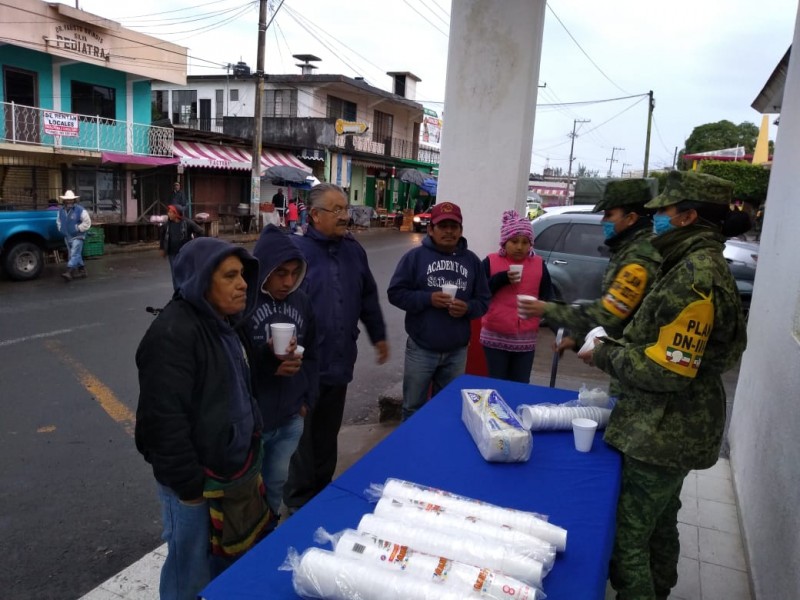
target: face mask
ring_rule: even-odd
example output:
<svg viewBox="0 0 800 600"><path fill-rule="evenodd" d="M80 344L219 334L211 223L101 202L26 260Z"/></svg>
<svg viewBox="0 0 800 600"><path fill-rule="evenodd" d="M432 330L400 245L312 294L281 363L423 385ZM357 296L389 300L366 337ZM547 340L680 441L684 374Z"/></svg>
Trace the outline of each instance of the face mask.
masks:
<svg viewBox="0 0 800 600"><path fill-rule="evenodd" d="M671 216L664 214L657 214L653 216L653 232L657 235L661 235L677 228L671 222Z"/></svg>
<svg viewBox="0 0 800 600"><path fill-rule="evenodd" d="M609 222L602 222L604 236L606 240L607 240L616 235L615 227L615 223Z"/></svg>

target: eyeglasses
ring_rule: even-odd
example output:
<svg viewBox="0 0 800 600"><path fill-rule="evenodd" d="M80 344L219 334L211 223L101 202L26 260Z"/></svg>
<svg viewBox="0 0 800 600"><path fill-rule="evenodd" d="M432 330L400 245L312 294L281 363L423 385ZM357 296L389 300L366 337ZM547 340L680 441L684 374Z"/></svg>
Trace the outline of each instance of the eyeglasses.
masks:
<svg viewBox="0 0 800 600"><path fill-rule="evenodd" d="M350 207L348 206L338 206L334 209L329 209L319 206L315 208L324 212L332 214L336 217L340 216L348 211Z"/></svg>

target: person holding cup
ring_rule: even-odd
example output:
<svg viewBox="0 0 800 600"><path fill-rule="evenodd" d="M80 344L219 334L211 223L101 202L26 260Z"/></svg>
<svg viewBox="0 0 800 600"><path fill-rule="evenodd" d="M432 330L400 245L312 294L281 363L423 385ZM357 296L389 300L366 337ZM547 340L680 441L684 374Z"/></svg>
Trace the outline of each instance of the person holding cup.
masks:
<svg viewBox="0 0 800 600"><path fill-rule="evenodd" d="M480 341L485 353L490 377L529 384L534 357L539 322L539 318L528 318L525 307L539 298L548 300L553 296L550 277L543 259L533 253L534 234L530 221L513 210L503 212L500 234L500 249L483 260L483 266L492 296L488 312L483 316Z"/></svg>
<svg viewBox="0 0 800 600"><path fill-rule="evenodd" d="M315 316L310 299L300 288L307 269L305 258L293 240L297 238L270 224L262 232L254 248L254 255L259 261L259 286L256 306L247 322L246 332L255 347L256 357L251 366L254 372L255 392L264 423L262 436L264 451L262 474L267 490L267 498L272 510L278 515L292 458L304 429L305 417L316 401L318 389L318 366Z"/></svg>
<svg viewBox="0 0 800 600"><path fill-rule="evenodd" d="M683 480L691 470L710 468L717 462L724 432L726 399L721 375L736 365L746 347L746 325L737 288L722 252L725 239L749 230L749 216L741 211L731 211L733 183L704 173L673 171L668 174L662 193L644 206L655 210L653 247L664 257L658 277L620 338L602 341L578 355L617 379L621 389L603 439L623 453L622 482L617 508L615 544L610 565L610 581L620 598L667 598L677 582L680 547L677 522Z"/></svg>

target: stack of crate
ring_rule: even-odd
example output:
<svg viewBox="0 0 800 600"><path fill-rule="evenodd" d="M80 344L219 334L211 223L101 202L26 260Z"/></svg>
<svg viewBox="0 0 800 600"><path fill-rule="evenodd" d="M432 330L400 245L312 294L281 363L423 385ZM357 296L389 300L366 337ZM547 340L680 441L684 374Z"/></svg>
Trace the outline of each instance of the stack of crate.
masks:
<svg viewBox="0 0 800 600"><path fill-rule="evenodd" d="M104 254L104 231L103 227L93 226L87 232L83 249L83 257L86 258L98 257Z"/></svg>

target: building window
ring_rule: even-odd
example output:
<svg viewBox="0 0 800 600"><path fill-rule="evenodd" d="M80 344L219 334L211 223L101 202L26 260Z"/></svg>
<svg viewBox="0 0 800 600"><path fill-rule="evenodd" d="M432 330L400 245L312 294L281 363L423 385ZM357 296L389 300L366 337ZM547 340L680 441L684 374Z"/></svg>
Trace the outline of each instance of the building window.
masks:
<svg viewBox="0 0 800 600"><path fill-rule="evenodd" d="M297 90L293 89L276 89L274 90L265 90L265 106L264 117L297 117Z"/></svg>
<svg viewBox="0 0 800 600"><path fill-rule="evenodd" d="M239 101L239 90L237 89L230 89L229 92L229 101Z"/></svg>
<svg viewBox="0 0 800 600"><path fill-rule="evenodd" d="M357 104L334 96L327 95L327 118L343 119L347 121L356 121L357 117Z"/></svg>
<svg viewBox="0 0 800 600"><path fill-rule="evenodd" d="M190 121L197 120L197 90L173 90L172 95L172 116L171 123L179 125L189 125Z"/></svg>
<svg viewBox="0 0 800 600"><path fill-rule="evenodd" d="M116 119L116 90L113 88L77 81L71 81L71 112L81 115L85 115L93 117L98 116L104 119L112 120Z"/></svg>
<svg viewBox="0 0 800 600"><path fill-rule="evenodd" d="M224 89L216 89L215 92L215 118L220 121L224 116Z"/></svg>
<svg viewBox="0 0 800 600"><path fill-rule="evenodd" d="M374 110L373 131L373 141L380 143L388 143L391 141L393 128L393 115L381 112L382 111Z"/></svg>
<svg viewBox="0 0 800 600"><path fill-rule="evenodd" d="M162 90L155 90L151 92L151 117L152 121L158 121L163 119L167 119L169 114L168 97L169 92Z"/></svg>

